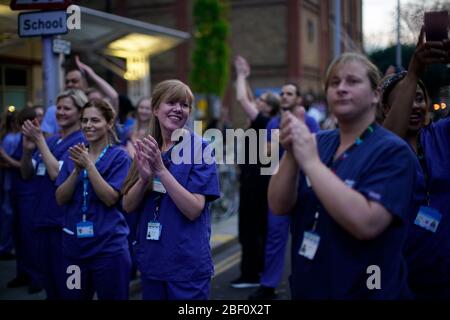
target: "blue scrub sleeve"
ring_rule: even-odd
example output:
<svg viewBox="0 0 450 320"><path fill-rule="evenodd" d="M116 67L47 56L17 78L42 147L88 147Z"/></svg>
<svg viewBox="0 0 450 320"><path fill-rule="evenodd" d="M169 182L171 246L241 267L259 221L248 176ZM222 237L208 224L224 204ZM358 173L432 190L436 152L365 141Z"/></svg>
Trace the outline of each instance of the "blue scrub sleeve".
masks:
<svg viewBox="0 0 450 320"><path fill-rule="evenodd" d="M41 125L41 130L48 133L53 134L57 133L59 131L59 127L56 118L56 106L52 106L48 107L45 113L43 121Z"/></svg>
<svg viewBox="0 0 450 320"><path fill-rule="evenodd" d="M2 147L6 153L7 153L10 157L19 145L20 143L20 134L14 133L8 133L4 138L2 142Z"/></svg>
<svg viewBox="0 0 450 320"><path fill-rule="evenodd" d="M280 116L276 116L272 118L267 125L266 130L267 128L267 141L270 142L272 141L272 131L270 130L279 130L280 122Z"/></svg>
<svg viewBox="0 0 450 320"><path fill-rule="evenodd" d="M108 184L120 193L121 189L122 189L123 183L128 173L129 168L131 164L131 160L125 151L122 150L114 160L103 177Z"/></svg>
<svg viewBox="0 0 450 320"><path fill-rule="evenodd" d="M415 159L410 150L397 146L380 153L377 159L374 160L371 166L362 175L360 181L354 188L360 192L369 200L377 202L393 215L398 218L403 222L407 221L410 205L412 200L413 190L415 183Z"/></svg>
<svg viewBox="0 0 450 320"><path fill-rule="evenodd" d="M58 187L62 184L63 184L65 180L69 177L70 174L73 169L73 162L72 165L70 167L68 163L73 161L69 158L69 155L67 151L60 160L64 161L59 173L55 182L55 186Z"/></svg>
<svg viewBox="0 0 450 320"><path fill-rule="evenodd" d="M187 190L192 193L201 194L205 196L207 201L213 201L219 198L220 196L219 181L217 173L217 169L216 164L209 164L204 163L200 164L193 164L191 169L189 175L186 187Z"/></svg>
<svg viewBox="0 0 450 320"><path fill-rule="evenodd" d="M447 116L449 117L440 120L435 123L435 128L439 133L441 136L446 137L449 141L450 139L450 116Z"/></svg>
<svg viewBox="0 0 450 320"><path fill-rule="evenodd" d="M315 119L312 117L306 114L305 115L305 122L309 129L311 133L315 133L319 131L320 129L320 128Z"/></svg>

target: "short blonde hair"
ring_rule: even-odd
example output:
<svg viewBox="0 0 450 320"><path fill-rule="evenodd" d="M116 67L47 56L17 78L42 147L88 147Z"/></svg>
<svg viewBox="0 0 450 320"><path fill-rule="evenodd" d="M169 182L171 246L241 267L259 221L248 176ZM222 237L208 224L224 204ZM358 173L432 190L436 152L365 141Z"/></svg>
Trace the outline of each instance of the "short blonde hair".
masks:
<svg viewBox="0 0 450 320"><path fill-rule="evenodd" d="M68 89L59 94L56 101L58 102L60 99L67 98L71 98L74 104L79 111L83 108L83 107L88 101L88 99L86 95L82 90L76 89Z"/></svg>
<svg viewBox="0 0 450 320"><path fill-rule="evenodd" d="M349 62L353 62L355 61L359 62L365 66L367 70L367 75L370 81L372 89L376 90L381 77L379 69L365 56L359 53L351 52L346 52L334 59L327 69L325 80L325 84L324 88L326 93L328 88L330 79L332 75L336 72L336 69L340 66Z"/></svg>

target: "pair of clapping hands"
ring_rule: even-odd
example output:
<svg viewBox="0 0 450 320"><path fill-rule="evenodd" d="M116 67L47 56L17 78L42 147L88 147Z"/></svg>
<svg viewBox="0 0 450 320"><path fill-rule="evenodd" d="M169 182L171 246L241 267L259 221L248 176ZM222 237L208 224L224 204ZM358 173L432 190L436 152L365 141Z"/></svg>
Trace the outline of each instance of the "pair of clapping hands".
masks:
<svg viewBox="0 0 450 320"><path fill-rule="evenodd" d="M153 175L159 176L164 169L165 168L157 141L150 135L142 139L138 139L134 145L136 152L135 158L140 177L145 181L149 181Z"/></svg>
<svg viewBox="0 0 450 320"><path fill-rule="evenodd" d="M302 107L298 107L291 111L283 111L280 126L280 142L283 147L294 156L295 159L299 166L305 171L305 169L319 159L315 134L311 133L305 121L305 109Z"/></svg>
<svg viewBox="0 0 450 320"><path fill-rule="evenodd" d="M32 119L34 120L27 120L23 123L22 127L23 139L23 147L27 150L31 151L35 149L36 148L36 144L41 140L45 141L45 138L43 133L40 128L40 125L37 119Z"/></svg>

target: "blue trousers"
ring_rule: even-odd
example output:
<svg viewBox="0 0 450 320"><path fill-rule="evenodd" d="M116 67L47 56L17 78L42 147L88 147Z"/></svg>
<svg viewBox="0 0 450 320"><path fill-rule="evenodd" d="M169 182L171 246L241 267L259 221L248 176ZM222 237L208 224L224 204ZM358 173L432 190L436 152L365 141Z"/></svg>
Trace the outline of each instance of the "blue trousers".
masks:
<svg viewBox="0 0 450 320"><path fill-rule="evenodd" d="M146 279L142 279L142 290L143 300L208 300L210 289L210 278L204 278L206 279L191 281L179 281L175 282Z"/></svg>
<svg viewBox="0 0 450 320"><path fill-rule="evenodd" d="M0 254L12 253L13 247L13 212L10 195L10 190L5 190L3 187L3 181L0 180L0 188L3 188L0 191Z"/></svg>
<svg viewBox="0 0 450 320"><path fill-rule="evenodd" d="M47 295L48 300L62 299L63 281L64 283L62 244L62 232L60 227L45 227L45 228L37 228L39 260L42 272L43 285Z"/></svg>
<svg viewBox="0 0 450 320"><path fill-rule="evenodd" d="M39 264L39 260L37 234L35 229L33 216L35 207L35 195L32 191L21 194L15 194L12 198L12 205L14 213L14 226L13 230L16 253L16 261L17 277L28 277L34 285L42 286L42 279L41 270Z"/></svg>
<svg viewBox="0 0 450 320"><path fill-rule="evenodd" d="M265 247L264 270L261 277L260 284L267 287L276 288L280 283L284 270L285 253L289 235L290 217L289 215L281 216L277 216L272 213L270 209L268 211L268 222L266 242Z"/></svg>
<svg viewBox="0 0 450 320"><path fill-rule="evenodd" d="M129 296L129 288L131 261L129 250L123 250L115 255L103 257L96 257L80 260L69 258L64 255L64 270L66 270L65 281L64 280L65 288L63 294L63 298L69 300L92 300L95 292L99 300L128 300ZM80 288L73 288L69 286L70 279L77 274L66 272L70 266L77 266L80 271Z"/></svg>

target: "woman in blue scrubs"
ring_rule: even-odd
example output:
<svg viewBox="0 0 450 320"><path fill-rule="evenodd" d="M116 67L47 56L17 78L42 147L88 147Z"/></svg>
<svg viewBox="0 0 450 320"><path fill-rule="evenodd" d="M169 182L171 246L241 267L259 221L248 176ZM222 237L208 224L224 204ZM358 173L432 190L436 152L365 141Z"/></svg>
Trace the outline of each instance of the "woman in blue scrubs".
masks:
<svg viewBox="0 0 450 320"><path fill-rule="evenodd" d="M281 161L278 173L272 177L269 187L269 204L275 214L286 214L293 210L292 223L292 274L290 279L292 299L398 299L411 297L406 282L406 267L401 254L406 234L406 219L412 197L412 189L415 179L414 156L404 141L375 123L376 108L379 101L377 86L380 77L377 68L364 56L354 53L346 53L336 59L328 68L325 86L328 104L339 123L339 129L321 132L316 135L311 134L304 122L304 110L300 110L296 116L289 112L284 113L281 125L280 141L287 150Z"/></svg>
<svg viewBox="0 0 450 320"><path fill-rule="evenodd" d="M37 288L42 288L37 251L37 244L35 238L35 232L33 222L34 209L37 196L36 191L35 178L27 180L23 179L20 172L20 160L23 154L23 135L21 132L18 145L10 156L15 163L15 169L11 170L11 205L13 213L13 232L16 260L16 277L7 283L7 287L12 288L26 285L30 285L29 292L37 291ZM37 118L36 110L32 108L23 108L18 115L18 123L20 128L26 120L33 120Z"/></svg>
<svg viewBox="0 0 450 320"><path fill-rule="evenodd" d="M56 118L61 132L46 139L37 121L26 120L22 126L24 151L21 161L21 172L23 177L27 179L34 177L35 181L36 203L32 210L34 212L32 220L36 231L38 251L38 259L43 283L48 299L61 299L61 286L63 282L61 232L63 221L63 213L56 203L55 194L56 188L54 183L62 165L62 157L69 147L84 140L80 128L80 114L82 106L87 102L87 97L81 90L71 89L60 94L57 99ZM36 241L34 238L28 241Z"/></svg>
<svg viewBox="0 0 450 320"><path fill-rule="evenodd" d="M193 95L189 87L177 80L168 80L160 83L155 87L152 97L152 110L153 114L149 136L136 143L136 157L124 187L123 207L126 212L136 212L140 215L136 238L135 251L138 268L141 272L143 299L150 300L201 300L208 299L213 268L210 244L211 224L209 203L220 196L215 162L213 157L202 158L207 143L200 137L183 128L192 110ZM175 145L171 134L182 134L183 141ZM182 155L180 160L177 155Z"/></svg>
<svg viewBox="0 0 450 320"><path fill-rule="evenodd" d="M417 299L450 299L450 169L449 165L450 153L450 117L444 118L434 122L430 122L429 115L430 101L425 87L420 78L428 64L435 63L450 63L450 42L424 42L424 34L422 30L416 49L408 67L408 71L389 76L381 83L382 95L382 108L384 117L383 126L395 133L408 142L416 154L420 164L417 168L418 181L414 199L417 206L410 218L410 227L405 250L405 254L408 264L409 284Z"/></svg>
<svg viewBox="0 0 450 320"><path fill-rule="evenodd" d="M64 215L63 242L64 268L67 287L64 293L64 299L92 299L95 291L100 300L128 300L130 269L131 263L127 240L129 230L124 217L119 208L120 191L131 161L125 150L117 145L117 138L113 130L114 125L115 113L111 105L107 102L99 100L94 100L87 103L81 111L81 127L88 146L77 144L69 149L57 181L56 199L59 205L63 206ZM80 275L78 283L76 275Z"/></svg>

